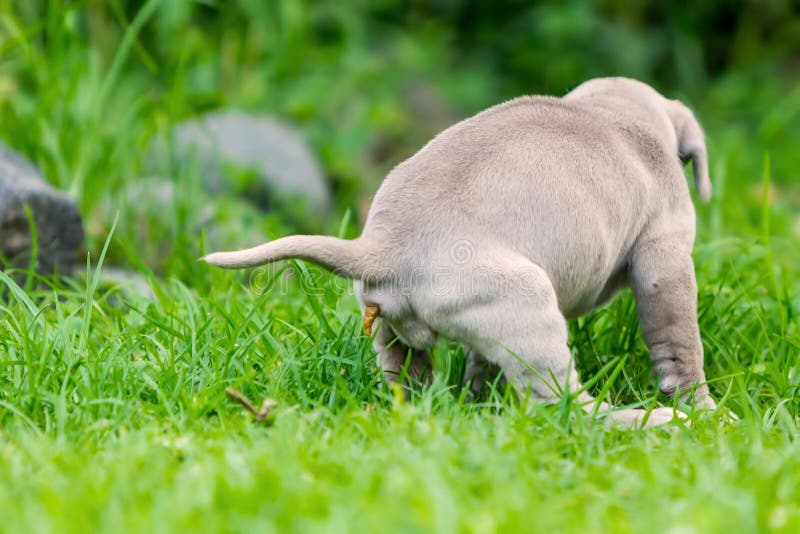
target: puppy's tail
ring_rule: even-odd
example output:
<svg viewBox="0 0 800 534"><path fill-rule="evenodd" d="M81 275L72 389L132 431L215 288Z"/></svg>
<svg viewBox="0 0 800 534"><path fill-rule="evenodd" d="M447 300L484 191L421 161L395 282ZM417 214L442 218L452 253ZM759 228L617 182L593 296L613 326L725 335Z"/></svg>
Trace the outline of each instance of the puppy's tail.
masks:
<svg viewBox="0 0 800 534"><path fill-rule="evenodd" d="M297 235L286 237L244 250L227 252L215 252L200 259L213 265L229 269L252 267L284 259L294 258L309 261L320 265L339 275L353 279L361 279L379 274L382 269L381 253L373 247L371 242L363 237L352 240L346 240L333 237L317 235Z"/></svg>
<svg viewBox="0 0 800 534"><path fill-rule="evenodd" d="M702 129L691 110L679 101L673 100L669 102L667 111L677 136L679 155L684 162L692 159L695 185L699 198L705 202L710 200L712 193L712 187L709 174L707 155L705 140Z"/></svg>

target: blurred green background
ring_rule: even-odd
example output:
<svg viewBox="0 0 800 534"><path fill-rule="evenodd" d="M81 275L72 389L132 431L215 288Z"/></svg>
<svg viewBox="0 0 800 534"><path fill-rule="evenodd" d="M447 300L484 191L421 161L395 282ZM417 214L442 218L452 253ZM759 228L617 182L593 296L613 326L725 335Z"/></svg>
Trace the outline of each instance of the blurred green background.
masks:
<svg viewBox="0 0 800 534"><path fill-rule="evenodd" d="M88 222L89 248L95 251L108 232L116 209L123 220L111 254L114 261L142 263L164 274L187 275L200 246L180 230L192 228L192 206L208 201L191 174L175 166L156 169L179 184L180 201L187 205L143 229L135 220L149 217L129 210L119 188L143 175L150 141L167 133L173 123L219 107L265 112L293 121L309 141L334 189L337 209L325 220L290 205L263 218L239 200L224 199L213 224L250 219L268 235L307 230L333 232L348 209L359 214L384 174L445 127L484 108L522 94L563 94L587 78L612 75L630 76L648 82L668 96L685 100L695 111L706 129L719 216L708 228L713 237L762 233L763 175L767 158L771 164L772 233L797 237L800 173L800 7L792 1L714 1L679 5L672 2L576 2L352 1L335 2L236 0L226 1L59 1L28 0L8 3L0 12L0 138L37 161L50 181L75 195ZM244 235L233 246L250 245Z"/></svg>

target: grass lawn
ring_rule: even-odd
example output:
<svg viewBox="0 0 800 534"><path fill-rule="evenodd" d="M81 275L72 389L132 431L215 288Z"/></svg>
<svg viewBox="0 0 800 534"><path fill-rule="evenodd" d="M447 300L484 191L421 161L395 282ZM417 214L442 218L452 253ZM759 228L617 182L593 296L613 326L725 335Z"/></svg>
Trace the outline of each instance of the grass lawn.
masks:
<svg viewBox="0 0 800 534"><path fill-rule="evenodd" d="M354 203L355 151L375 120L403 126L391 97L403 89L380 86L370 94L372 66L346 61L334 66L354 81L342 90L312 76L261 87L245 71L225 93L229 50L202 49L220 60L214 75L196 67L191 30L185 38L187 54L174 66L156 65L136 37L157 2L147 2L135 19L118 21L123 30L108 51L85 38L65 8L33 28L14 9L2 8L6 74L0 73L0 138L31 155L51 181L76 196L87 221L89 260L84 277L43 280L23 272L0 274L0 532L172 531L303 532L698 532L800 532L800 375L798 201L795 141L780 134L800 108L799 91L784 97L756 128L763 145L750 146L748 128L715 115L706 122L715 195L710 205L698 205L698 238L695 246L700 322L712 395L741 419L728 423L721 414L691 413L691 427L629 431L611 429L572 405L534 406L498 385L473 398L460 387L464 356L459 346L444 341L435 348L436 382L410 398L378 386L381 378L353 296L342 281L330 275L309 276L308 265L288 263L283 283L264 291L265 272L225 272L195 261L208 248L196 222L207 205L217 206L209 228L241 222L274 237L297 230L278 213L259 215L237 195L209 199L196 168L171 164L152 172L170 175L180 191L173 211L131 204L121 191L142 175L148 140L194 110L218 105L247 106L262 101L303 121L328 170L341 179L342 199L332 220L315 223L325 232L354 238L359 229L344 213ZM602 375L591 391L618 405L662 405L670 401L659 397L629 291L600 311L570 324L570 341L583 381ZM100 281L104 265L130 265L148 277L154 296L145 297L121 285ZM267 397L278 402L265 425L226 396L228 386L240 390L257 403ZM362 116L338 99L338 90L367 95L373 105ZM206 74L215 80L211 93L202 93ZM708 106L722 107L721 88ZM390 65L404 76L403 61Z"/></svg>

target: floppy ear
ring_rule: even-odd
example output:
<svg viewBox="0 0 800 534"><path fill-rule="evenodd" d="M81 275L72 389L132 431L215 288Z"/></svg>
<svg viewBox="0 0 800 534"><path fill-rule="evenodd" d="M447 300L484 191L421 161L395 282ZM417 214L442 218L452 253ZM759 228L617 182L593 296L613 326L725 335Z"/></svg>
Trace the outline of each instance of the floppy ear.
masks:
<svg viewBox="0 0 800 534"><path fill-rule="evenodd" d="M691 158L693 165L695 186L700 199L706 202L710 200L712 188L709 176L706 146L703 131L691 110L679 101L671 99L667 106L667 112L671 121L677 137L679 156L684 164Z"/></svg>

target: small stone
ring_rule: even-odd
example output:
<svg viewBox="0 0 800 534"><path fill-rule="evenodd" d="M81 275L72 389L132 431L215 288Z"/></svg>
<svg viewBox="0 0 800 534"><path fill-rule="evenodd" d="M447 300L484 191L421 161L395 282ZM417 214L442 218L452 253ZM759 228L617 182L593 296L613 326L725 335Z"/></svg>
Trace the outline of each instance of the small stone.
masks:
<svg viewBox="0 0 800 534"><path fill-rule="evenodd" d="M151 299L155 298L154 292L147 278L138 272L115 267L103 266L100 272L100 281L118 286L123 290L129 290L143 297Z"/></svg>

